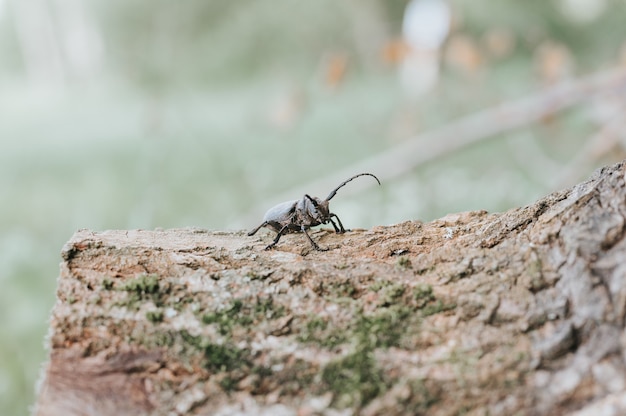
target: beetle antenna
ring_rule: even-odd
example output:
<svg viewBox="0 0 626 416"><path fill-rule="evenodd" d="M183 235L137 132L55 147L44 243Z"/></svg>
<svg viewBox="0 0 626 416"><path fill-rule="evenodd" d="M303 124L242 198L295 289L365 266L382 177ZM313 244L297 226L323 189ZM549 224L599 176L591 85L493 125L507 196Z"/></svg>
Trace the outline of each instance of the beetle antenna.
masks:
<svg viewBox="0 0 626 416"><path fill-rule="evenodd" d="M370 173L362 173L353 176L342 183L333 190L330 193L326 199L326 201L328 201L332 199L336 194L338 190L352 180L358 177L368 175L366 176L371 176L376 179L376 180L380 186L381 184L378 178L374 175Z"/></svg>

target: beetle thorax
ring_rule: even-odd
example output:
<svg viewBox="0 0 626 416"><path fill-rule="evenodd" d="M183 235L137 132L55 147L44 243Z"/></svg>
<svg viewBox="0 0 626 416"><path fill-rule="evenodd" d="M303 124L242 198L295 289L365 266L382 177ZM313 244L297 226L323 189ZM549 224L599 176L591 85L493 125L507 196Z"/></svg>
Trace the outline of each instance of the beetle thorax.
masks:
<svg viewBox="0 0 626 416"><path fill-rule="evenodd" d="M306 197L305 197L298 202L297 212L306 223L310 223L311 226L328 223L330 217L329 212L329 201L321 199L317 197L312 197L312 201Z"/></svg>

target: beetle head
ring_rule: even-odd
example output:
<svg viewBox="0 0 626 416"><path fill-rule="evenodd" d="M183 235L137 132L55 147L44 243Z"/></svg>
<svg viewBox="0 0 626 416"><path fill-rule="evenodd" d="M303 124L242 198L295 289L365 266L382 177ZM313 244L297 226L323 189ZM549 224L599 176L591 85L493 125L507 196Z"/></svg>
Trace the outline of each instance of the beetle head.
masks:
<svg viewBox="0 0 626 416"><path fill-rule="evenodd" d="M306 214L320 223L327 223L330 217L329 206L329 200L322 200L316 197L312 197L305 193L305 198L302 200L305 202L304 207Z"/></svg>

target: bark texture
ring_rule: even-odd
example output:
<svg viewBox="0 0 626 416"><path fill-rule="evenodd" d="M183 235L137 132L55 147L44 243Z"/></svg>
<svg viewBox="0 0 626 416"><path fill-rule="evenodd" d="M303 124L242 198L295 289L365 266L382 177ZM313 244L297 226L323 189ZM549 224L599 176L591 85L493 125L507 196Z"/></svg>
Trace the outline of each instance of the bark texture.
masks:
<svg viewBox="0 0 626 416"><path fill-rule="evenodd" d="M599 170L589 180L570 189L549 195L529 206L491 215L484 211L453 214L428 223L411 221L338 235L324 229L311 234L329 252L314 252L303 234L284 236L275 250L263 251L274 235L268 232L249 237L245 233L195 230L77 232L64 248L56 302L50 322L49 360L44 369L35 411L36 415L239 414L296 415L382 414L613 415L626 414L626 203L625 166L625 162Z"/></svg>

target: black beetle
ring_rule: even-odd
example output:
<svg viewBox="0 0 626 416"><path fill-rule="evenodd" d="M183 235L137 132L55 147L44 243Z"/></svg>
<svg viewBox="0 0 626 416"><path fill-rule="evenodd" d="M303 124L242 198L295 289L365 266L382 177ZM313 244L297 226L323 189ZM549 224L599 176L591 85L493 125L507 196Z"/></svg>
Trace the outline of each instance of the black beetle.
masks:
<svg viewBox="0 0 626 416"><path fill-rule="evenodd" d="M331 223L337 233L343 233L346 231L337 215L329 211L329 202L336 194L338 190L352 180L358 177L367 175L374 177L380 186L380 182L375 175L368 173L362 173L351 177L332 190L325 200L305 194L303 199L284 202L269 209L264 216L263 223L249 232L247 236L253 236L260 228L268 226L278 233L273 242L266 247L266 250L273 248L278 242L282 235L291 232L303 232L306 236L315 250L324 251L313 240L306 230L316 225ZM333 217L337 220L339 227L333 222Z"/></svg>

